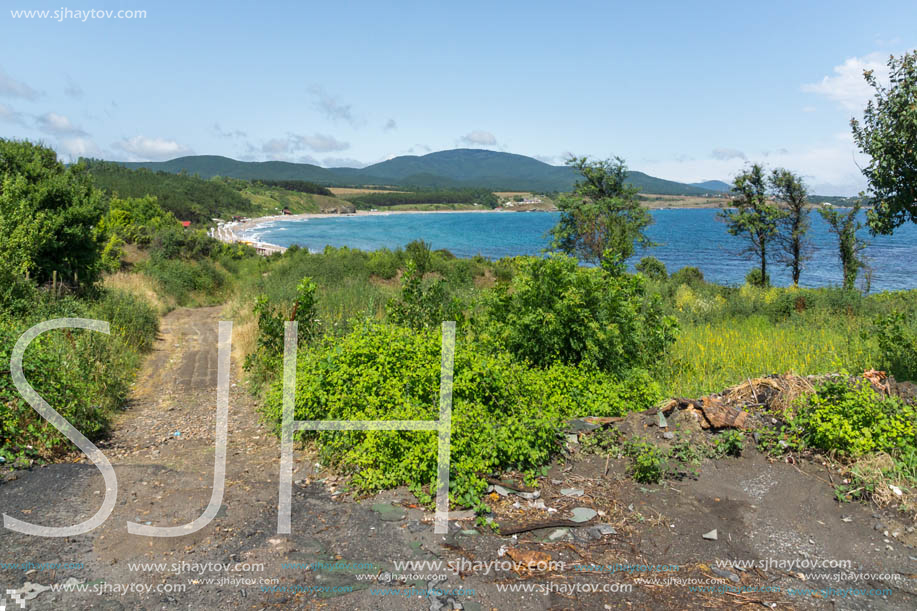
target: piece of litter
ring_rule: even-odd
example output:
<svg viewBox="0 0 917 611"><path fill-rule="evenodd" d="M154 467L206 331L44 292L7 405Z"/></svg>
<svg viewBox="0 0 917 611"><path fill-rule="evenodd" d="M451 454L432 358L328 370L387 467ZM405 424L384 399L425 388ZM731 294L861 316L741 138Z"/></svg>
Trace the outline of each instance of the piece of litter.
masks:
<svg viewBox="0 0 917 611"><path fill-rule="evenodd" d="M702 535L703 538L707 540L717 540L718 536L717 529L714 529Z"/></svg>

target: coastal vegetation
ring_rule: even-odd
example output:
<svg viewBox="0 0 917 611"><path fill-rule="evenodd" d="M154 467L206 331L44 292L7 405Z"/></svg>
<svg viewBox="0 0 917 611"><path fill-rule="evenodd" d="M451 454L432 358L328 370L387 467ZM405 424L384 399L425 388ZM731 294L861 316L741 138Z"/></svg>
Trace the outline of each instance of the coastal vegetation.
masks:
<svg viewBox="0 0 917 611"><path fill-rule="evenodd" d="M326 247L321 253L295 247L261 258L249 246L216 242L201 227L214 218L285 208L316 211L332 198L317 184L200 177L138 170L96 161L64 166L49 149L26 142L0 140L0 279L0 366L8 361L17 337L32 325L48 318L81 317L110 321L111 335L76 330L52 331L35 341L25 358L25 374L41 395L89 438L104 436L112 411L123 404L135 369L156 338L158 314L169 307L223 304L237 322L246 371L267 423L279 427L283 391L279 379L285 321L299 322L296 419L413 420L436 418L441 322L454 319L458 329L453 390L452 501L481 510L488 480L512 470L535 482L563 446L569 420L588 416L619 417L658 405L667 397L706 396L742 382L781 373L805 378L808 390L770 415L780 426L763 432L759 446L767 452L815 452L844 463L888 456L887 475L917 488L914 404L875 391L873 381L890 374L899 380L917 379L917 290L867 295L854 287L863 264L858 205L847 211L819 209L838 239L843 278L841 287L798 288L808 255L808 189L792 171L752 165L735 179L722 216L731 233L744 241L756 264L742 287L709 284L697 267L668 270L659 260L646 256L629 275L623 263L638 245L649 245L645 230L652 218L641 204L623 160L594 161L573 157L568 167L578 179L571 194L556 196L561 219L552 232L551 254L490 260L480 257L461 259L418 240L397 249L372 251ZM422 503L430 503L436 479L435 436L429 431L300 432L298 438L315 444L323 462L349 475L357 492L408 485ZM0 458L7 462L54 458L69 448L62 436L34 412L6 377L0 381ZM671 475L668 460L686 462L693 449L676 444L666 451L632 439L604 447L629 459L632 477L647 484ZM356 194L350 200L361 206L488 203L491 190L455 188ZM912 184L887 189L886 165L866 169L876 205L869 218L874 230L890 230L908 207L896 197ZM744 449L741 433L717 436L711 456L737 455ZM776 260L792 269L793 287L770 287L767 265ZM903 94L895 88L880 91L874 113L882 113ZM868 142L886 125L873 115L859 129ZM892 63L901 73L913 83L913 62ZM862 486L839 490L842 498L863 496Z"/></svg>

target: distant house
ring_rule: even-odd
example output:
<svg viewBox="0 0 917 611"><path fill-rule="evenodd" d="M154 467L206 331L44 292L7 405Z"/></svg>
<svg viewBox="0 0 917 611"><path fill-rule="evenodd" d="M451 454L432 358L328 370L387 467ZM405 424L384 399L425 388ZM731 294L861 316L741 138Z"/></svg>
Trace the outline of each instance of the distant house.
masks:
<svg viewBox="0 0 917 611"><path fill-rule="evenodd" d="M180 221L181 225L185 228L189 228L191 224L191 221Z"/></svg>

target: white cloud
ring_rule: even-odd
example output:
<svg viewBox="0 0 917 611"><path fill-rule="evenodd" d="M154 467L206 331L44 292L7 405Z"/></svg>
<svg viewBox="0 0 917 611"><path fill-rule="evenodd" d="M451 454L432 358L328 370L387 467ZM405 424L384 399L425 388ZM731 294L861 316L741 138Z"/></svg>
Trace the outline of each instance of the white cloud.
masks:
<svg viewBox="0 0 917 611"><path fill-rule="evenodd" d="M467 134L461 138L461 142L467 145L490 146L495 146L497 143L495 136L490 132L480 130L476 130Z"/></svg>
<svg viewBox="0 0 917 611"><path fill-rule="evenodd" d="M331 135L316 133L311 135L289 134L285 137L271 139L264 142L257 148L248 143L247 148L248 153L261 152L270 160L289 161L299 161L319 165L319 162L309 155L301 156L297 160L295 153L306 151L321 153L335 152L345 150L350 147L349 143L338 140Z"/></svg>
<svg viewBox="0 0 917 611"><path fill-rule="evenodd" d="M7 74L0 67L0 96L20 98L31 100L36 100L39 96L39 92L35 90L24 82L16 80Z"/></svg>
<svg viewBox="0 0 917 611"><path fill-rule="evenodd" d="M289 139L274 138L265 142L261 146L261 152L271 155L277 155L283 153L288 153L291 149L291 143Z"/></svg>
<svg viewBox="0 0 917 611"><path fill-rule="evenodd" d="M322 160L322 165L325 167L339 167L358 168L362 168L367 165L362 162L353 158L339 157L327 157Z"/></svg>
<svg viewBox="0 0 917 611"><path fill-rule="evenodd" d="M91 139L83 137L76 137L74 138L66 138L60 140L57 148L59 153L67 156L72 160L76 160L81 157L98 158L102 158L105 156L96 144Z"/></svg>
<svg viewBox="0 0 917 611"><path fill-rule="evenodd" d="M836 138L824 144L801 151L789 151L781 149L766 156L766 166L770 168L784 167L803 176L812 193L820 195L854 195L865 188L865 180L858 167L864 165L867 160L849 143ZM651 163L635 169L665 179L688 183L717 179L728 182L745 167L748 162L763 161L763 159L744 159L736 157L727 159L711 157L706 159L669 160Z"/></svg>
<svg viewBox="0 0 917 611"><path fill-rule="evenodd" d="M558 157L553 155L533 155L534 159L541 161L550 165L560 165Z"/></svg>
<svg viewBox="0 0 917 611"><path fill-rule="evenodd" d="M338 97L327 93L323 88L317 85L314 85L309 88L309 92L313 97L315 107L327 117L335 121L345 121L356 127L360 122L354 117L351 105L343 103Z"/></svg>
<svg viewBox="0 0 917 611"><path fill-rule="evenodd" d="M158 138L147 138L139 135L131 138L125 138L112 144L114 148L126 154L129 161L160 161L193 154L191 149L173 140Z"/></svg>
<svg viewBox="0 0 917 611"><path fill-rule="evenodd" d="M843 64L834 67L833 75L823 77L822 81L803 85L801 90L825 96L838 104L846 110L853 111L861 111L872 96L873 90L866 82L863 76L864 71L872 70L880 82L888 81L888 69L886 65L886 57L876 52L860 58L856 57L847 59Z"/></svg>
<svg viewBox="0 0 917 611"><path fill-rule="evenodd" d="M318 153L341 151L348 149L350 146L348 142L338 140L330 135L316 133L312 135L292 135L291 138L298 148L305 148Z"/></svg>
<svg viewBox="0 0 917 611"><path fill-rule="evenodd" d="M67 116L52 112L49 112L36 118L36 124L40 130L53 135L61 136L65 135L80 136L87 136L86 132L74 125Z"/></svg>
<svg viewBox="0 0 917 611"><path fill-rule="evenodd" d="M212 127L212 131L219 137L224 138L247 138L247 133L243 131L239 130L223 130L219 123L215 122Z"/></svg>
<svg viewBox="0 0 917 611"><path fill-rule="evenodd" d="M713 159L724 160L738 159L743 160L747 159L745 153L739 150L730 148L715 148L712 152Z"/></svg>

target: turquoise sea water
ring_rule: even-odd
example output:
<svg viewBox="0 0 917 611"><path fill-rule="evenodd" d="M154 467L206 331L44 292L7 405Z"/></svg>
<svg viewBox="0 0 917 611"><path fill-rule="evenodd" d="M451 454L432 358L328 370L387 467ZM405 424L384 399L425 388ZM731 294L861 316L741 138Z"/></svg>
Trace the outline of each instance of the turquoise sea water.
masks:
<svg viewBox="0 0 917 611"><path fill-rule="evenodd" d="M401 247L415 239L424 239L436 249L445 248L461 258L479 254L491 259L516 255L541 253L548 241L544 234L557 222L558 214L550 212L517 212L475 213L452 213L387 214L273 221L248 232L248 236L283 246L295 244L318 252L327 245L344 246L366 250ZM725 225L716 220L716 209L668 209L652 211L655 223L647 230L650 238L661 245L639 253L629 261L631 268L642 255L649 254L661 259L672 272L684 266L698 266L710 282L739 285L755 263L741 254L744 242L728 234ZM898 229L894 235L873 238L865 253L873 270L872 291L917 288L917 225L909 224ZM813 241L812 257L801 277L801 285L810 287L841 284L841 271L836 252L836 241L819 215L813 212L811 237ZM780 286L790 284L790 276L785 267L775 261L769 264L772 281Z"/></svg>

